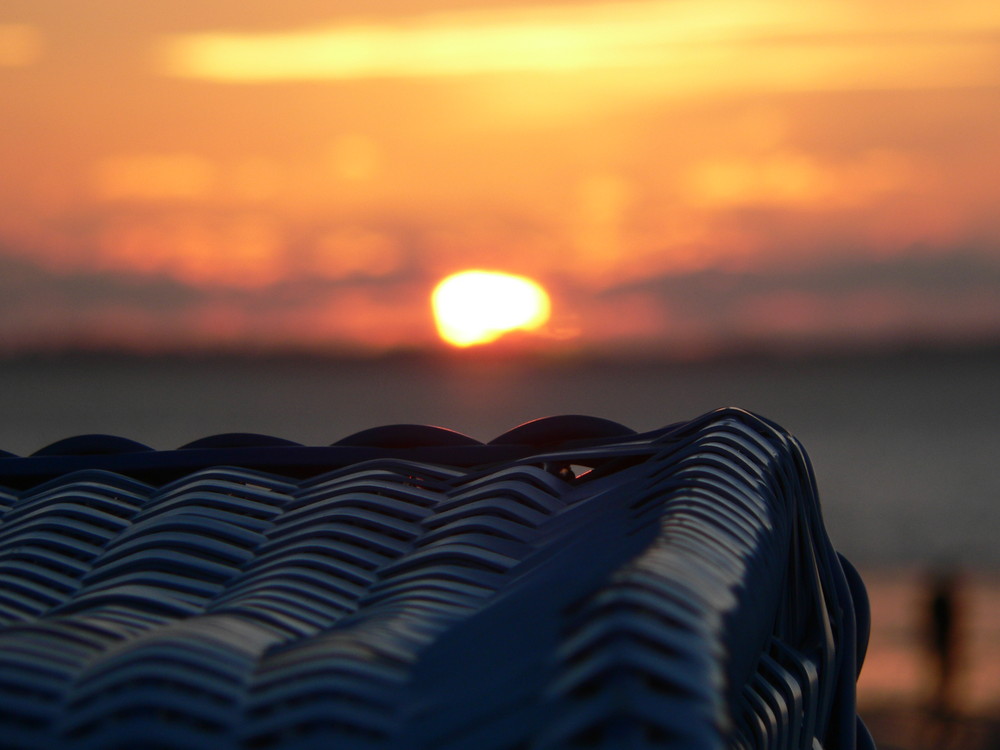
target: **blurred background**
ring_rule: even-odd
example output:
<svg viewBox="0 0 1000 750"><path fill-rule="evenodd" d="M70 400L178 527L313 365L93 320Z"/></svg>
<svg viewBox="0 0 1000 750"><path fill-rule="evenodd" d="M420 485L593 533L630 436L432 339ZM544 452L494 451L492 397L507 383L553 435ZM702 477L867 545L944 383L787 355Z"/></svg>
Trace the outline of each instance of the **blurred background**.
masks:
<svg viewBox="0 0 1000 750"><path fill-rule="evenodd" d="M829 0L546 0L327 0L168 2L5 0L0 21L0 448L23 456L68 435L107 431L165 449L214 433L249 430L322 445L378 423L440 424L487 440L525 420L557 413L594 413L642 430L692 418L716 406L739 405L774 419L802 440L813 461L833 542L860 567L869 586L875 618L872 646L859 689L863 712L884 747L995 747L1000 698L1000 482L995 466L1000 450L1000 180L1000 6L990 0ZM431 293L445 277L470 268L514 274L535 296L469 289L457 308L434 316ZM460 348L444 339L448 325L473 325ZM934 622L952 646L933 645Z"/></svg>

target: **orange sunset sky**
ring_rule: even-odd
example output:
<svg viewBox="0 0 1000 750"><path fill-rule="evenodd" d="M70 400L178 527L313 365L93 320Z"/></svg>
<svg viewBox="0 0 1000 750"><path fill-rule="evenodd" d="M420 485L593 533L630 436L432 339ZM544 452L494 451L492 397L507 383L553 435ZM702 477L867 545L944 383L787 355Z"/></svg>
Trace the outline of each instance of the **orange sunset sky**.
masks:
<svg viewBox="0 0 1000 750"><path fill-rule="evenodd" d="M438 279L469 267L501 270L534 278L550 292L552 317L540 329L514 337L518 347L698 354L737 345L806 346L1000 340L1000 4L993 0L675 0L511 2L507 0L261 1L5 0L0 18L0 352L87 347L170 351L188 348L367 350L439 346L428 299Z"/></svg>

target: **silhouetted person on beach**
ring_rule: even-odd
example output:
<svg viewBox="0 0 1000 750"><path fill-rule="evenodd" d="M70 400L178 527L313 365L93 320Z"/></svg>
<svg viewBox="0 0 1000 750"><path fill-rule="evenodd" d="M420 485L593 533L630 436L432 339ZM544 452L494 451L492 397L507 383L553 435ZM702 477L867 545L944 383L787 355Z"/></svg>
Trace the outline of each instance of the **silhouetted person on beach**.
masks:
<svg viewBox="0 0 1000 750"><path fill-rule="evenodd" d="M943 570L936 573L931 580L928 594L926 614L926 640L933 671L933 683L931 697L931 709L940 716L951 716L956 708L955 701L955 684L958 667L958 634L961 609L958 575L952 570Z"/></svg>
<svg viewBox="0 0 1000 750"><path fill-rule="evenodd" d="M949 750L966 747L960 719L961 707L957 687L962 658L961 650L964 609L959 573L951 569L939 569L929 577L923 609L925 646L927 654L930 680L926 722L921 734L920 747L938 750Z"/></svg>

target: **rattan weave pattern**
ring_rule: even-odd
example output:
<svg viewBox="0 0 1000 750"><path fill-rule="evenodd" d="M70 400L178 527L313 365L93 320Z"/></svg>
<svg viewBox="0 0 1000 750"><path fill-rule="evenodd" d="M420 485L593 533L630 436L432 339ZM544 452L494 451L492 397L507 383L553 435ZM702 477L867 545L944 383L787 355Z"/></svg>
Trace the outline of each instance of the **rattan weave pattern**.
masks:
<svg viewBox="0 0 1000 750"><path fill-rule="evenodd" d="M569 748L866 748L870 742L856 715L853 689L868 627L863 585L826 538L809 462L798 443L777 426L739 409L724 409L643 435L601 420L579 417L541 419L484 445L430 428L379 428L320 450L250 436L213 438L174 452L153 452L124 440L73 439L29 457L0 459L0 748L398 748L510 750Z"/></svg>

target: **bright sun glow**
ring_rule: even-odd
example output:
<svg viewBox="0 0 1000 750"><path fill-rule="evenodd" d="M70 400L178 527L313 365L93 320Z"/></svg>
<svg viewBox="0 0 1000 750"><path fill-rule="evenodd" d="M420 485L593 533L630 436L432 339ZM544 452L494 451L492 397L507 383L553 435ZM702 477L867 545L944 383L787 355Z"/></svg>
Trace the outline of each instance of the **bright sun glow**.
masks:
<svg viewBox="0 0 1000 750"><path fill-rule="evenodd" d="M550 313L550 301L547 293L540 285L531 279L501 272L478 270L467 270L447 277L438 284L432 295L432 306L439 334L448 343L460 347L489 343L511 330L536 330L547 321Z"/></svg>

